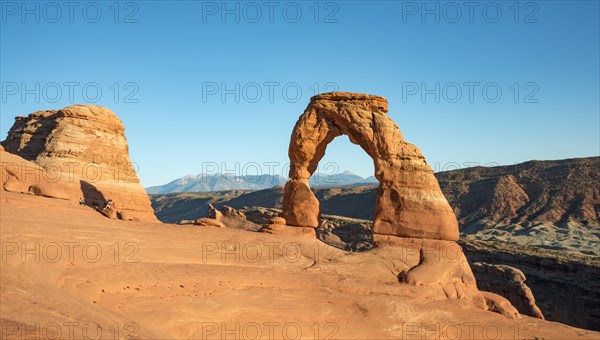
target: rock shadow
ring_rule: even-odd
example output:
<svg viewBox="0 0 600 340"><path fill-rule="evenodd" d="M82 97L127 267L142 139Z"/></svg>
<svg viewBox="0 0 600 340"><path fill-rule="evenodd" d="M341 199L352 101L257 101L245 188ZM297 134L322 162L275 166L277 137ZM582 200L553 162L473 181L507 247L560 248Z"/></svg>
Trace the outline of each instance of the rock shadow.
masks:
<svg viewBox="0 0 600 340"><path fill-rule="evenodd" d="M2 142L2 146L9 152L16 154L29 161L35 161L39 155L45 151L47 140L51 134L52 131L55 130L58 124L56 118L58 113L54 113L40 119L29 139L23 146L19 145L19 140L10 140L8 139ZM9 137L13 131L17 131L25 129L27 121L26 117L17 117L16 123L11 129L8 134Z"/></svg>
<svg viewBox="0 0 600 340"><path fill-rule="evenodd" d="M106 198L103 193L98 190L96 186L84 180L80 180L80 186L86 205L93 207L96 206L101 207L105 206Z"/></svg>

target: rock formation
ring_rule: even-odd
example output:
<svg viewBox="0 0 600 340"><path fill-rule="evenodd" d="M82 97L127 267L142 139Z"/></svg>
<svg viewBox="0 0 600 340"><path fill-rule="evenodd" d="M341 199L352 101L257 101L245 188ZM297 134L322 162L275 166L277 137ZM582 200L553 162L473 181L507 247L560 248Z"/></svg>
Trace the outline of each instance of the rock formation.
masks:
<svg viewBox="0 0 600 340"><path fill-rule="evenodd" d="M536 300L536 304L543 313L545 319L587 329L600 330L600 313L595 307L600 299L600 262L597 257L584 256L569 252L517 245L512 245L506 242L490 242L461 239L460 243L482 289L486 289L486 281L490 280L490 275L480 276L480 270L474 263L483 262L489 264L506 265L517 268L525 274L527 284L532 290ZM515 307L520 304L515 301Z"/></svg>
<svg viewBox="0 0 600 340"><path fill-rule="evenodd" d="M194 222L194 225L205 226L215 227L220 228L224 228L225 226L222 222L216 219L206 218L200 218Z"/></svg>
<svg viewBox="0 0 600 340"><path fill-rule="evenodd" d="M497 265L481 262L477 262L472 265L473 271L477 279L478 287L483 290L495 293L508 299L515 308L522 314L542 319L544 319L542 312L536 304L535 299L531 290L525 283L526 278L523 272L516 268L505 265Z"/></svg>
<svg viewBox="0 0 600 340"><path fill-rule="evenodd" d="M429 286L434 290L438 289L449 299L468 300L476 306L485 310L487 306L484 298L478 289L475 278L461 247L456 242L451 241L397 237L388 235L382 235L376 240L380 248L391 246L394 252L399 252L407 268L398 273L398 282L419 286Z"/></svg>
<svg viewBox="0 0 600 340"><path fill-rule="evenodd" d="M48 175L45 169L34 163L26 160L20 157L1 150L0 153L0 162L2 170L2 189L6 191L21 193L68 200L69 196L60 184L47 181Z"/></svg>
<svg viewBox="0 0 600 340"><path fill-rule="evenodd" d="M268 224L259 231L271 233L295 233L312 237L311 231L321 226L319 202L309 186L309 180L325 153L327 145L335 138L343 134L348 135L351 142L360 145L373 160L375 167L375 176L380 183L377 192L373 223L373 241L383 248L391 247L389 251L400 254L411 253L410 259L403 260L408 267L398 273L398 280L403 283L427 286L449 299L466 300L485 310L489 307L477 288L476 281L460 246L455 242L458 238L458 224L453 211L445 198L431 169L417 147L405 141L398 127L386 114L388 110L387 100L383 97L353 93L335 93L315 95L297 122L292 133L289 149L290 165L289 179L284 188L282 217L288 225ZM511 307L509 302L497 300L495 305L497 312L504 312Z"/></svg>
<svg viewBox="0 0 600 340"><path fill-rule="evenodd" d="M387 115L388 107L387 100L382 97L362 94L334 92L314 96L292 132L289 149L290 165L289 180L284 189L283 215L288 225L317 228L319 224L319 203L309 187L308 180L316 170L319 162L324 156L327 145L335 138L343 134L348 136L351 142L360 145L373 160L375 165L375 176L379 182L374 218L374 234L446 240L458 240L458 225L452 209L443 195L431 169L417 147L405 141L398 127Z"/></svg>
<svg viewBox="0 0 600 340"><path fill-rule="evenodd" d="M554 229L569 229L576 228L584 232L600 226L600 209L597 208L600 201L600 178L597 174L600 163L600 157L545 161L531 161L514 165L491 167L475 167L439 173L436 174L442 190L456 213L462 231L472 234L482 231L488 226L508 231L516 226L528 229L537 225L548 223L552 224ZM558 237L575 232L566 231L552 237ZM569 243L569 240L560 240L560 243Z"/></svg>
<svg viewBox="0 0 600 340"><path fill-rule="evenodd" d="M31 161L45 170L44 180L37 180L32 189L45 196L56 195L56 187L62 188L62 197L74 201L84 198L88 205L102 206L105 200L112 199L119 210L123 211L128 219L151 221L157 221L148 198L136 175L136 171L129 157L127 141L124 134L124 126L117 116L110 110L99 106L75 105L58 110L34 112L27 117L18 117L2 145L6 151ZM19 191L11 189L14 184L4 182L4 190ZM17 177L13 175L8 181L14 181Z"/></svg>
<svg viewBox="0 0 600 340"><path fill-rule="evenodd" d="M218 210L211 204L208 204L208 208L207 215L208 218L213 219L219 220L223 218L223 214Z"/></svg>
<svg viewBox="0 0 600 340"><path fill-rule="evenodd" d="M487 306L489 310L503 315L511 319L520 319L521 317L518 311L515 307L511 305L510 301L503 297L497 294L489 292L484 291L482 294L486 302Z"/></svg>

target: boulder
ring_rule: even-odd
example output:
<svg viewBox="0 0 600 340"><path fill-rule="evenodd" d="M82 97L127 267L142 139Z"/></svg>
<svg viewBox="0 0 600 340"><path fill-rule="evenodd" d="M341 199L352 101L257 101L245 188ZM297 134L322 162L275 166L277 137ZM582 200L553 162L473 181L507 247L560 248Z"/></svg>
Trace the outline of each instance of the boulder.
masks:
<svg viewBox="0 0 600 340"><path fill-rule="evenodd" d="M284 218L280 217L274 217L272 218L271 218L268 224L275 224L282 225L286 225L286 220Z"/></svg>
<svg viewBox="0 0 600 340"><path fill-rule="evenodd" d="M193 220L182 220L177 223L179 225L192 225L196 222Z"/></svg>
<svg viewBox="0 0 600 340"><path fill-rule="evenodd" d="M208 218L220 220L223 216L224 215L211 204L208 204L208 208L207 215Z"/></svg>
<svg viewBox="0 0 600 340"><path fill-rule="evenodd" d="M271 224L271 220L276 217L277 217L281 214L281 210L273 208L253 207L245 207L242 209L247 220L252 222L261 226L267 224Z"/></svg>
<svg viewBox="0 0 600 340"><path fill-rule="evenodd" d="M231 228L242 229L244 230L257 231L261 226L247 219L245 213L245 209L235 209L231 207L227 206L223 206L218 210L211 205L209 205L207 215L208 218L220 221L225 225Z"/></svg>
<svg viewBox="0 0 600 340"><path fill-rule="evenodd" d="M98 209L99 212L106 217L110 219L116 219L117 217L117 211L115 208L111 207L105 207L107 208L102 208Z"/></svg>
<svg viewBox="0 0 600 340"><path fill-rule="evenodd" d="M58 185L53 183L37 183L30 186L28 191L38 196L41 196L66 200L70 199L69 195Z"/></svg>
<svg viewBox="0 0 600 340"><path fill-rule="evenodd" d="M277 224L268 224L259 229L259 232L263 233L283 235L292 235L305 237L310 238L317 238L316 232L315 228L309 227L304 227L292 226Z"/></svg>
<svg viewBox="0 0 600 340"><path fill-rule="evenodd" d="M224 228L226 226L220 221L215 219L207 218L200 218L194 222L194 225L205 226L216 227L220 228Z"/></svg>
<svg viewBox="0 0 600 340"><path fill-rule="evenodd" d="M225 205L226 206L223 206L219 209L222 216L224 217L241 219L245 220L246 218L245 214L241 211Z"/></svg>

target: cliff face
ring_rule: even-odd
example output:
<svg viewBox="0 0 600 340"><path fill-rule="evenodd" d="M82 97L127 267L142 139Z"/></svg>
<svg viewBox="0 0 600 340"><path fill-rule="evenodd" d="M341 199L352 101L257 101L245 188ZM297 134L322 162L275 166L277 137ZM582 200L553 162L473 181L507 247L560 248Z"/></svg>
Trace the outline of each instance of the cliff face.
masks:
<svg viewBox="0 0 600 340"><path fill-rule="evenodd" d="M45 170L43 178L44 185L60 184L70 200L79 200L82 196L90 204L102 205L104 200L112 199L120 210L124 211L133 219L156 221L150 202L136 174L136 170L129 157L129 151L122 121L110 110L99 106L75 105L60 110L42 111L35 112L26 117L17 117L5 140L1 144L7 152L17 155L40 166Z"/></svg>
<svg viewBox="0 0 600 340"><path fill-rule="evenodd" d="M478 288L482 290L496 293L507 298L516 309L523 314L537 318L544 319L542 312L536 304L535 299L531 290L525 283L526 277L523 272L516 268L505 265L491 264L483 262L476 262L471 265L473 272L477 279Z"/></svg>
<svg viewBox="0 0 600 340"><path fill-rule="evenodd" d="M500 275L490 275L491 267L499 267L494 265L510 266L517 268L526 276L528 285L535 297L535 302L546 319L588 329L600 330L600 311L597 304L600 299L600 262L597 257L579 256L574 254L531 247L516 246L508 243L462 240L458 243L460 243L469 262L473 264L474 272L481 289L491 288L498 290L498 286ZM503 282L508 296L512 293L521 294L522 288L510 287L515 280L511 279ZM516 303L521 307L528 307L522 305L532 302L531 298L525 298ZM485 269L477 265L478 262L486 262ZM520 309L521 313L532 315L524 311ZM535 313L534 309L529 310Z"/></svg>
<svg viewBox="0 0 600 340"><path fill-rule="evenodd" d="M458 218L463 230L488 225L507 225L514 224L529 225L545 223L551 223L555 225L566 225L570 223L587 226L600 226L600 177L596 175L600 167L600 157L585 158L550 161L532 161L510 166L490 167L477 167L440 173L436 175L444 193L450 202Z"/></svg>

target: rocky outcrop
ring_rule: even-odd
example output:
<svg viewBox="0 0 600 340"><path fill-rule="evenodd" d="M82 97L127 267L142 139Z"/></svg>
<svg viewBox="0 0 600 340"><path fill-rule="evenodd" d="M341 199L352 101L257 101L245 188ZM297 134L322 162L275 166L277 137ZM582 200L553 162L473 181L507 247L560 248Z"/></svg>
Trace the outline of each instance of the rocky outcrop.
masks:
<svg viewBox="0 0 600 340"><path fill-rule="evenodd" d="M494 225L495 228L519 224L525 227L541 223L551 223L560 227L572 224L583 226L600 227L600 178L597 174L600 163L600 157L583 158L547 161L531 161L514 165L491 167L474 167L458 170L437 173L436 176L444 193L456 213L462 230L474 233L486 225Z"/></svg>
<svg viewBox="0 0 600 340"><path fill-rule="evenodd" d="M419 286L428 286L433 289L439 289L449 299L457 299L466 300L483 309L487 309L484 298L479 291L473 274L461 248L456 242L450 241L409 238L405 238L387 235L374 235L374 241L381 247L391 246L402 254L403 261L409 266L398 274L399 282Z"/></svg>
<svg viewBox="0 0 600 340"><path fill-rule="evenodd" d="M222 222L216 219L206 218L200 218L194 222L194 225L203 226L207 226L220 228L224 228L225 226Z"/></svg>
<svg viewBox="0 0 600 340"><path fill-rule="evenodd" d="M211 204L208 204L208 208L207 217L213 219L219 220L223 218L223 214L218 210Z"/></svg>
<svg viewBox="0 0 600 340"><path fill-rule="evenodd" d="M280 234L289 235L293 235L311 238L316 238L317 236L315 228L307 227L301 227L293 226L278 224L267 224L260 228L258 232L265 233L282 235Z"/></svg>
<svg viewBox="0 0 600 340"><path fill-rule="evenodd" d="M87 105L73 105L60 110L42 111L35 112L26 117L17 117L15 123L8 133L7 139L1 143L6 151L19 156L36 164L45 170L46 178L36 182L36 191L53 195L57 192L52 186L60 186L66 198L76 202L83 197L90 206L102 206L106 200L112 199L118 210L126 212L128 218L146 221L157 221L148 198L136 174L136 170L129 157L128 145L124 133L124 126L117 116L107 108Z"/></svg>
<svg viewBox="0 0 600 340"><path fill-rule="evenodd" d="M595 330L600 330L600 313L597 308L597 303L600 299L600 259L596 257L584 256L562 251L556 251L506 243L475 241L461 239L460 243L477 277L477 269L473 263L484 262L489 264L506 265L517 268L527 277L527 282L535 297L536 304L541 310L546 320L556 321L578 327ZM478 276L478 282L488 280L488 275L482 278Z"/></svg>
<svg viewBox="0 0 600 340"><path fill-rule="evenodd" d="M362 94L337 92L323 94L313 97L305 111L299 119L292 133L289 149L290 166L289 181L284 188L283 215L289 225L317 228L319 224L319 203L309 187L308 180L316 170L319 162L324 156L327 145L335 138L341 135L347 135L352 143L359 144L374 161L375 167L375 176L380 183L377 193L373 229L375 234L434 239L449 240L458 240L458 224L451 208L443 195L430 167L417 147L405 141L396 124L387 116L388 106L387 100L382 97Z"/></svg>
<svg viewBox="0 0 600 340"><path fill-rule="evenodd" d="M268 224L273 224L286 225L286 220L284 218L280 217L274 217L269 220Z"/></svg>
<svg viewBox="0 0 600 340"><path fill-rule="evenodd" d="M317 230L318 238L322 241L332 246L337 248L355 252L361 252L369 250L373 248L373 242L372 221L354 219L340 216L326 215L323 214L321 223Z"/></svg>
<svg viewBox="0 0 600 340"><path fill-rule="evenodd" d="M486 303L489 310L503 315L511 319L521 319L521 316L516 308L504 297L494 293L483 291L481 293L484 298Z"/></svg>
<svg viewBox="0 0 600 340"><path fill-rule="evenodd" d="M477 280L478 287L482 290L495 293L508 299L513 306L522 314L542 319L544 319L542 312L536 304L535 299L531 290L525 283L526 278L523 272L516 268L505 265L497 265L480 262L475 262L471 267Z"/></svg>
<svg viewBox="0 0 600 340"><path fill-rule="evenodd" d="M1 156L0 161L2 168L2 189L10 192L27 193L43 195L45 191L41 188L50 183L46 181L47 175L44 169L38 165L21 157L9 153L2 150L0 153ZM66 197L58 197L62 199Z"/></svg>

